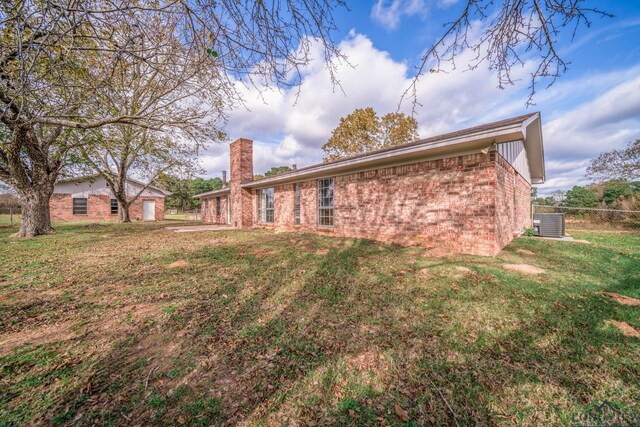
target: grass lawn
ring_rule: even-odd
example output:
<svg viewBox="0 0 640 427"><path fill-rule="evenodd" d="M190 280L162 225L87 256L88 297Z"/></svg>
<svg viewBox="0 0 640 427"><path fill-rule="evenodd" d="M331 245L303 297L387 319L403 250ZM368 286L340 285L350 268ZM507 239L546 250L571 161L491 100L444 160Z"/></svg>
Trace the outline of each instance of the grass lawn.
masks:
<svg viewBox="0 0 640 427"><path fill-rule="evenodd" d="M187 220L187 214L181 213L183 214L169 214L165 213L165 219L168 220Z"/></svg>
<svg viewBox="0 0 640 427"><path fill-rule="evenodd" d="M257 231L174 233L162 230L163 224L59 225L57 235L21 240L7 238L12 230L0 230L0 425L44 424L103 425L218 425L225 422L255 425L517 425L538 426L567 425L573 414L607 398L630 410L640 411L640 339L624 335L609 320L640 328L640 307L623 305L599 293L604 290L640 299L640 234L575 233L573 237L590 240L591 244L556 242L530 238L517 239L496 258L464 256L430 258L422 248L405 248L360 240ZM503 264L531 264L547 269L542 275L528 275L503 269Z"/></svg>
<svg viewBox="0 0 640 427"><path fill-rule="evenodd" d="M11 216L8 214L0 214L0 227L4 227L12 225L11 224ZM20 225L20 215L14 214L12 220L13 218L13 225L17 227L18 226Z"/></svg>

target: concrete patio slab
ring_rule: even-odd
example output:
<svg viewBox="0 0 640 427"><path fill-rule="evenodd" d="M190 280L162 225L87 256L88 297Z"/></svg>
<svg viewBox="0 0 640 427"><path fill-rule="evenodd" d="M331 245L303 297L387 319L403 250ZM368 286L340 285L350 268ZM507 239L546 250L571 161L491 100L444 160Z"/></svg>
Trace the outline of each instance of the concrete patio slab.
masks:
<svg viewBox="0 0 640 427"><path fill-rule="evenodd" d="M233 230L234 228L228 225L219 225L211 224L209 225L186 226L178 227L167 227L164 229L168 230L173 231L177 233L191 232L210 231L220 231Z"/></svg>

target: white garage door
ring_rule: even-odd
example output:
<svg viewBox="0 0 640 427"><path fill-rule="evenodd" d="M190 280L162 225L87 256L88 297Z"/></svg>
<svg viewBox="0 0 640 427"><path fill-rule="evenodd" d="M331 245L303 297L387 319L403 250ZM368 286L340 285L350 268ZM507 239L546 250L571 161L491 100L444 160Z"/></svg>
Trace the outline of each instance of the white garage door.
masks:
<svg viewBox="0 0 640 427"><path fill-rule="evenodd" d="M144 200L143 203L143 220L146 221L151 221L155 220L155 201L151 200Z"/></svg>

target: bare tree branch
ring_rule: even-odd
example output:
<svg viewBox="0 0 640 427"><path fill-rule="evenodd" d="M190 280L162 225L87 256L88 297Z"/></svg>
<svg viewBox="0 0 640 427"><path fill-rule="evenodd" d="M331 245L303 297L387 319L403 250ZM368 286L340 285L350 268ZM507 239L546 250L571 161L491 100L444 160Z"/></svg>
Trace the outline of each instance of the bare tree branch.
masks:
<svg viewBox="0 0 640 427"><path fill-rule="evenodd" d="M612 15L601 9L587 6L587 0L505 0L501 2L490 0L465 0L463 9L457 19L445 25L443 33L423 54L410 84L402 95L398 108L407 98L411 99L414 114L418 105L417 86L420 78L429 73L446 72L446 69L457 67L456 59L465 49L475 53L474 57L465 67L469 69L475 69L483 65L495 71L499 88L515 84L512 75L514 67L523 67L528 60L536 65L529 78L529 93L527 105L533 105L538 83L545 80L549 86L567 71L570 63L558 50L558 38L569 30L572 40L580 26L590 27L592 17L611 17ZM476 35L475 27L479 27L481 31L480 36Z"/></svg>

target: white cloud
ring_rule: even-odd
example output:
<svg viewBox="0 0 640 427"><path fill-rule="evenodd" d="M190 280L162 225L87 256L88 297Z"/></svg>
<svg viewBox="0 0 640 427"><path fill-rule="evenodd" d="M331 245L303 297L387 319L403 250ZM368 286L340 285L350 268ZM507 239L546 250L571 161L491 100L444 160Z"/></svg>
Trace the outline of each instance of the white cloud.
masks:
<svg viewBox="0 0 640 427"><path fill-rule="evenodd" d="M337 72L341 87L334 86L322 60L314 60L306 70L299 97L296 89L282 91L272 90L261 92L252 88L240 88L247 108L239 108L231 113L226 130L231 139L242 137L257 140L254 155L256 173L261 173L273 166L295 163L302 167L322 160L322 147L341 118L357 108L372 106L380 115L397 110L402 94L412 81L406 63L394 61L387 52L376 49L367 37L354 32L351 37L341 42L340 48L349 57L349 63L339 64ZM418 86L418 97L423 106L416 111L420 134L426 136L457 129L466 125L478 124L491 119L522 112L523 102L514 105L515 110L497 111L516 91L515 87L504 90L497 89L490 70L479 70L472 72L455 71L425 76ZM210 174L218 173L228 162L228 147L212 146L203 158L203 165ZM411 102L403 102L402 111L410 115ZM473 54L469 52L460 57L460 61L471 60ZM319 50L314 52L316 58L323 58ZM217 159L222 154L226 159Z"/></svg>
<svg viewBox="0 0 640 427"><path fill-rule="evenodd" d="M640 136L640 76L638 76L638 68L632 68L631 73L636 76L626 80L627 73L615 73L626 78L604 91L596 97L581 103L571 109L561 112L556 112L550 121L543 124L543 129L548 181L539 188L545 193L558 189L566 190L577 184L586 183L585 171L591 160L600 153L623 147L627 142ZM580 80L569 84L574 87ZM609 80L605 74L603 81ZM585 88L588 82L582 81Z"/></svg>
<svg viewBox="0 0 640 427"><path fill-rule="evenodd" d="M423 19L427 16L428 10L427 5L425 0L378 0L371 10L371 15L372 19L391 31L397 28L403 16L409 16L420 15ZM450 2L452 0L445 0Z"/></svg>
<svg viewBox="0 0 640 427"><path fill-rule="evenodd" d="M254 171L261 174L273 166L297 164L300 168L321 161L323 155L321 148L341 118L356 108L371 106L380 114L396 111L401 95L411 82L407 64L393 60L388 53L375 48L366 36L354 32L339 45L353 66L339 64L337 71L343 91L333 85L321 59L313 61L306 70L299 97L296 89L279 91L271 90L260 93L254 89L242 89L248 109L240 108L232 112L226 130L232 140L241 137L254 139ZM599 153L623 146L626 142L640 135L640 67L601 74L591 74L579 79L567 80L568 76L537 96L538 107L542 112L546 162L548 182L540 188L545 193L558 189L567 189L578 183L585 182L584 171L590 160ZM525 106L528 66L517 70L522 80L521 85L500 90L496 86L495 76L490 70L479 68L473 71L451 70L447 73L427 74L418 84L418 99L422 105L417 110L420 136L425 137L527 112ZM209 176L218 176L221 170L228 170L228 143L210 147L201 159ZM474 53L464 52L457 62L461 65L472 59ZM401 109L410 114L411 105L406 101ZM314 57L323 58L317 50Z"/></svg>

